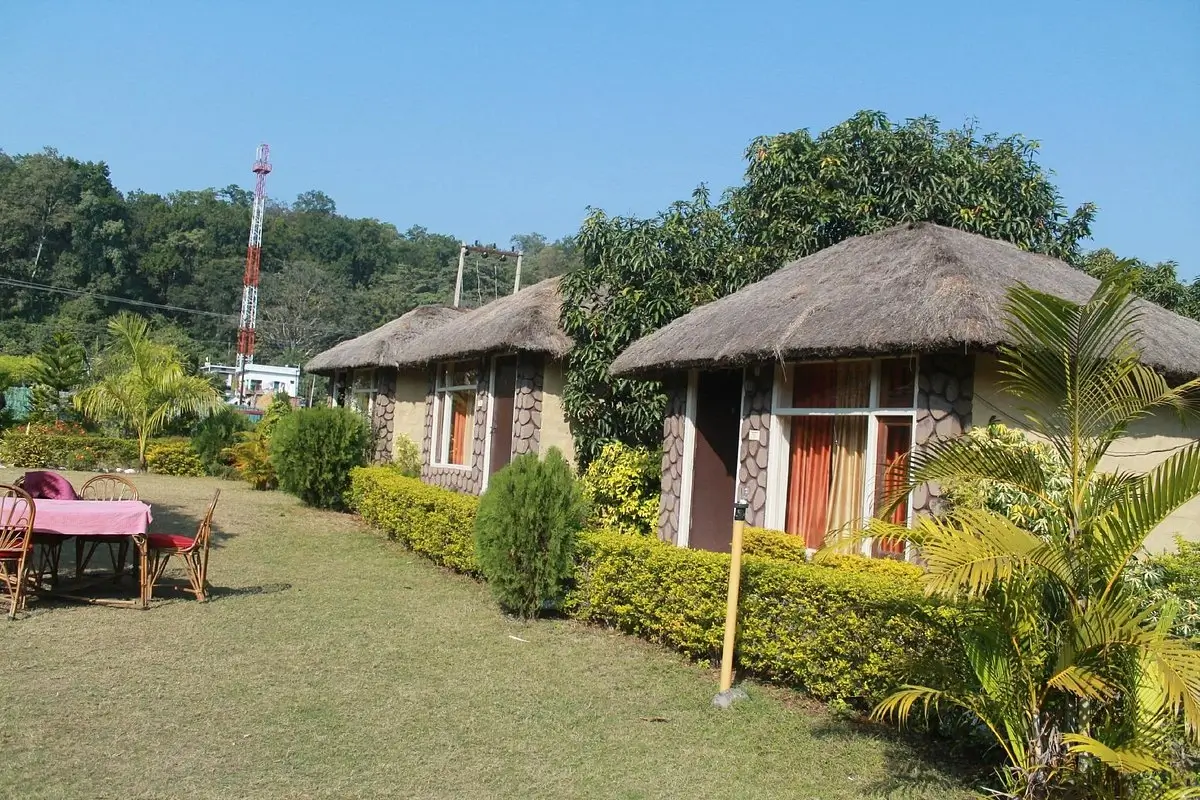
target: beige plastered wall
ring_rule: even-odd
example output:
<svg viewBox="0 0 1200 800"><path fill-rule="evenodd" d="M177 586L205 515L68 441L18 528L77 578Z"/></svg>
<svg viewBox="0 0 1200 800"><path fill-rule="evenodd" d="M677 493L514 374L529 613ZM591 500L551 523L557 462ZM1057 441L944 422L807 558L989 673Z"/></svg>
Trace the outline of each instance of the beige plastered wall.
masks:
<svg viewBox="0 0 1200 800"><path fill-rule="evenodd" d="M1162 413L1135 423L1126 436L1114 443L1101 466L1102 470L1142 473L1151 470L1178 449L1200 439L1200 421L1184 425L1175 414ZM993 415L1007 425L1021 428L1020 400L999 390L997 363L993 356L979 355L976 360L975 395L972 419L974 425L986 425ZM1171 549L1176 533L1191 541L1200 541L1200 498L1196 498L1177 510L1155 529L1147 541L1147 548L1153 552Z"/></svg>
<svg viewBox="0 0 1200 800"><path fill-rule="evenodd" d="M403 434L412 440L419 449L424 437L427 392L429 387L429 377L425 370L403 370L398 373L395 394L394 420L392 453L398 452L395 444Z"/></svg>
<svg viewBox="0 0 1200 800"><path fill-rule="evenodd" d="M540 452L544 454L552 447L558 447L571 463L575 464L575 455L573 439L566 418L563 403L564 379L563 362L547 358L544 368L543 383L543 395L541 419Z"/></svg>

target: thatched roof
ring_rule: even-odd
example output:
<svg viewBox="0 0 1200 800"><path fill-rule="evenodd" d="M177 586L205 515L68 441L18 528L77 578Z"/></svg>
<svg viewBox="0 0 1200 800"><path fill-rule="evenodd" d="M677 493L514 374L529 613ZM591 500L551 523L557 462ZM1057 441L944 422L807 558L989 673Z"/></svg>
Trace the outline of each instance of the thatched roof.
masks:
<svg viewBox="0 0 1200 800"><path fill-rule="evenodd" d="M339 369L396 366L405 358L406 350L422 336L465 314L463 310L439 306L423 306L414 309L374 330L355 338L340 343L333 347L314 356L305 366L307 372L326 373Z"/></svg>
<svg viewBox="0 0 1200 800"><path fill-rule="evenodd" d="M852 238L790 264L765 279L697 309L632 344L611 365L614 376L648 375L674 370L742 365L753 361L964 349L990 350L1007 341L1004 309L1007 289L1019 283L1078 303L1089 299L1099 281L1054 258L1025 252L1011 244L928 223L902 224L872 235ZM1139 299L1142 308L1143 356L1147 364L1174 376L1200 376L1200 324Z"/></svg>
<svg viewBox="0 0 1200 800"><path fill-rule="evenodd" d="M469 357L497 351L522 351L546 353L560 358L570 350L572 342L560 325L561 300L558 278L551 278L465 313L415 342L407 350L400 364L412 366L449 359Z"/></svg>

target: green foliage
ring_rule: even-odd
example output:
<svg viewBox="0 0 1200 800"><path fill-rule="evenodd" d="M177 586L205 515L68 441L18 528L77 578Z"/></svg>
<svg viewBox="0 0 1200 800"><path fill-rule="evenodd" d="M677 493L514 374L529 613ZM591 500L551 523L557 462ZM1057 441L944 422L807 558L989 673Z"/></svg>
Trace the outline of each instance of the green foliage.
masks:
<svg viewBox="0 0 1200 800"><path fill-rule="evenodd" d="M269 442L270 457L282 489L297 496L308 505L323 508L341 509L345 507L345 497L350 485L350 470L366 463L371 433L362 416L348 409L335 407L301 409L284 416L275 428Z"/></svg>
<svg viewBox="0 0 1200 800"><path fill-rule="evenodd" d="M1156 618L1165 612L1170 616L1172 632L1177 636L1190 639L1200 647L1200 543L1175 537L1176 551L1152 555L1138 561L1127 569L1128 583L1142 594L1143 607Z"/></svg>
<svg viewBox="0 0 1200 800"><path fill-rule="evenodd" d="M1173 312L1196 319L1200 319L1200 278L1195 279L1189 284L1179 278L1178 271L1179 265L1173 261L1164 261L1152 265L1136 258L1121 259L1109 249L1100 249L1086 254L1082 260L1082 267L1088 274L1100 279L1132 281L1134 291L1140 296Z"/></svg>
<svg viewBox="0 0 1200 800"><path fill-rule="evenodd" d="M1018 526L1040 535L1048 535L1052 529L1061 530L1065 522L1061 513L1072 485L1066 469L1057 453L1047 444L1032 441L1022 430L1007 427L993 420L988 426L971 428L965 435L1001 458L1006 454L1027 464L1039 471L1038 482L1045 488L1036 494L1007 482L986 478L975 478L947 481L943 487L946 499L956 507L982 509L1004 516Z"/></svg>
<svg viewBox="0 0 1200 800"><path fill-rule="evenodd" d="M81 431L65 435L54 432L54 427L32 426L29 432L22 426L0 434L0 463L19 468L28 469L111 470L132 468L138 465L137 443L122 439L83 435Z"/></svg>
<svg viewBox="0 0 1200 800"><path fill-rule="evenodd" d="M574 540L586 517L586 509L581 490L569 464L557 448L551 448L543 460L533 453L523 454L492 476L478 507L474 533L476 559L501 607L526 619L536 616L539 611L560 599L563 583L570 574Z"/></svg>
<svg viewBox="0 0 1200 800"><path fill-rule="evenodd" d="M1078 261L1078 242L1089 237L1094 207L1086 203L1068 215L1047 173L1035 162L1037 143L1020 136L979 135L971 126L944 131L929 117L893 124L882 113L865 111L815 137L805 130L754 139L746 152L747 166L743 183L714 205L703 187L688 201L676 203L651 219L612 217L595 210L584 222L577 238L583 263L564 279L563 325L576 344L570 356L564 400L584 466L597 456L605 442L613 440L651 447L659 445L664 398L660 384L611 378L607 367L631 343L700 305L728 294L775 271L788 262L857 235L875 232L902 222L929 221L1012 242L1023 248Z"/></svg>
<svg viewBox="0 0 1200 800"><path fill-rule="evenodd" d="M275 393L263 416L255 427L258 433L267 440L269 440L277 424L285 417L291 414L294 410L289 396L284 390Z"/></svg>
<svg viewBox="0 0 1200 800"><path fill-rule="evenodd" d="M1140 361L1140 315L1127 280L1102 283L1088 303L1074 303L1021 286L1008 292L1009 335L1016 346L1000 348L1003 388L1019 400L1023 426L1047 445L1061 471L1047 468L1044 453L1002 435L965 436L929 445L913 454L909 490L925 482L1001 487L1045 504L1035 518L1047 521L1041 534L1013 521L1011 505L963 504L938 517L922 517L911 532L876 519L869 534L911 538L927 568L925 590L946 599L974 599L977 612L960 633L974 676L972 686L925 683L917 678L876 707L875 716L906 720L918 709L957 707L989 730L1008 761L1002 774L1009 797L1126 798L1161 796L1165 788L1189 780L1182 754L1200 744L1200 651L1170 632L1173 607L1147 600L1137 587L1135 560L1152 531L1177 509L1200 494L1200 443L1179 449L1146 474L1103 474L1098 466L1132 422L1159 412L1195 413L1199 379L1175 387Z"/></svg>
<svg viewBox="0 0 1200 800"><path fill-rule="evenodd" d="M898 687L900 674L910 671L948 682L961 679L963 657L951 630L963 617L953 607L925 598L915 577L897 581L896 576L749 555L744 565L739 668L805 691L821 699L843 698L860 709ZM581 532L576 539L574 585L564 597L563 609L576 618L614 626L701 659L718 659L722 640L729 565L729 556L675 547L652 538L609 533ZM416 552L456 571L479 574L471 539L480 500L406 478L385 467L353 469L350 506L367 521ZM887 561L891 567L920 571L913 566ZM746 541L765 537L751 532Z"/></svg>
<svg viewBox="0 0 1200 800"><path fill-rule="evenodd" d="M748 527L743 532L743 554L813 565L818 567L835 569L841 572L868 574L887 578L904 585L914 588L919 586L923 571L918 565L887 558L869 558L859 555L840 553L832 549L819 550L810 561L803 538L786 532Z"/></svg>
<svg viewBox="0 0 1200 800"><path fill-rule="evenodd" d="M420 476L422 461L420 447L409 437L403 434L399 434L394 441L391 466L404 476L415 478Z"/></svg>
<svg viewBox="0 0 1200 800"><path fill-rule="evenodd" d="M269 440L257 429L235 433L235 443L223 451L224 457L230 461L237 475L248 483L256 490L264 491L276 488L278 484L278 478L272 458Z"/></svg>
<svg viewBox="0 0 1200 800"><path fill-rule="evenodd" d="M389 467L361 467L351 470L350 507L372 525L385 531L389 537L438 564L458 572L477 575L481 570L475 558L473 533L479 502L478 498L427 485L415 478L404 477Z"/></svg>
<svg viewBox="0 0 1200 800"><path fill-rule="evenodd" d="M638 535L652 535L657 527L661 485L661 452L644 448L632 448L617 441L605 444L598 458L591 462L581 478L581 485L590 509L589 527L597 530Z"/></svg>
<svg viewBox="0 0 1200 800"><path fill-rule="evenodd" d="M103 359L99 379L75 396L76 407L93 420L119 425L132 431L137 438L140 463L144 466L149 439L175 420L201 415L217 407L220 401L218 395L204 379L186 373L178 349L153 339L147 321L135 315L123 313L110 321L108 328L110 342Z"/></svg>
<svg viewBox="0 0 1200 800"><path fill-rule="evenodd" d="M227 475L232 463L232 458L228 450L236 443L238 434L249 430L250 424L246 417L229 406L222 405L207 415L193 427L191 442L192 449L200 459L207 473L211 475L223 476Z"/></svg>
<svg viewBox="0 0 1200 800"><path fill-rule="evenodd" d="M146 456L147 468L149 472L156 474L185 477L198 477L207 474L203 464L187 440L161 442L150 445L147 450Z"/></svg>
<svg viewBox="0 0 1200 800"><path fill-rule="evenodd" d="M86 378L84 350L70 334L59 331L38 351L31 377L33 384L32 408L30 418L36 421L49 422L67 417L71 405L63 399L77 389Z"/></svg>
<svg viewBox="0 0 1200 800"><path fill-rule="evenodd" d="M897 676L910 670L948 680L957 680L959 652L946 628L957 618L954 610L926 600L914 582L898 582L887 576L858 573L750 555L745 559L739 622L738 660L742 669L801 689L819 699L844 699L861 706L883 697L900 683ZM580 540L576 586L567 600L571 615L610 625L670 646L695 658L718 659L721 647L729 565L728 555L680 548L650 538L591 533Z"/></svg>
<svg viewBox="0 0 1200 800"><path fill-rule="evenodd" d="M0 353L0 391L14 385L22 385L32 382L37 369L37 361L35 357L27 356L4 355Z"/></svg>

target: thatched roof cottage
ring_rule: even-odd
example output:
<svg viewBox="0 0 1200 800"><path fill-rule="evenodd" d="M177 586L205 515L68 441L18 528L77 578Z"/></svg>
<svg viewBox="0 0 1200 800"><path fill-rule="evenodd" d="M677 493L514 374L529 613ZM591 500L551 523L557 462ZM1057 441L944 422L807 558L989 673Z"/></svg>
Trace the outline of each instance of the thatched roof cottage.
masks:
<svg viewBox="0 0 1200 800"><path fill-rule="evenodd" d="M374 406L391 410L392 429L377 426L377 458L384 461L393 452L380 444L402 432L421 445L423 479L428 483L475 494L484 491L490 476L517 455L557 446L571 459L575 452L562 405L563 361L572 343L559 324L561 305L558 278L549 279L473 310L417 309L355 340L343 343L313 358L307 369L328 374L331 368L373 370L365 385L375 387ZM410 336L414 322L404 322L421 311L422 329ZM370 411L373 420L380 420L379 411ZM365 361L355 357L369 352Z"/></svg>
<svg viewBox="0 0 1200 800"><path fill-rule="evenodd" d="M997 391L996 346L1007 341L1003 310L1008 289L1019 282L1075 302L1088 300L1098 281L1056 259L1023 251L1010 244L927 223L916 223L854 238L794 262L754 285L697 309L631 345L612 365L613 375L664 378L671 396L665 427L660 537L679 544L716 550L728 550L732 502L745 493L750 523L803 535L811 548L820 547L827 531L875 515L875 501L897 477L882 469L902 452L995 418L1012 425L1018 420L1012 399ZM1200 374L1200 324L1144 302L1142 350L1147 363L1169 375L1185 379ZM1112 450L1113 467L1144 472L1199 434L1166 417L1144 421ZM1173 532L1200 539L1200 502L1192 502L1161 526L1149 543L1166 547ZM939 499L922 489L897 514L897 522L936 505ZM867 546L879 555L898 555L878 542Z"/></svg>

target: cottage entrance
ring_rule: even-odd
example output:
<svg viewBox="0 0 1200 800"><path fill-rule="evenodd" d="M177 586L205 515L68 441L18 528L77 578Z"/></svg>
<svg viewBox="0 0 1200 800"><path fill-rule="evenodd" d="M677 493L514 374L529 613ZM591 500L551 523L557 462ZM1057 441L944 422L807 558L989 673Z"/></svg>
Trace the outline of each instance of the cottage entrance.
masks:
<svg viewBox="0 0 1200 800"><path fill-rule="evenodd" d="M515 397L517 366L517 356L497 356L493 362L494 390L492 400L494 409L491 430L489 474L493 474L510 462L512 454Z"/></svg>
<svg viewBox="0 0 1200 800"><path fill-rule="evenodd" d="M720 552L730 552L735 492L743 378L742 371L701 372L697 377L695 407L695 435L689 542L690 547Z"/></svg>

